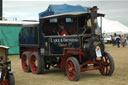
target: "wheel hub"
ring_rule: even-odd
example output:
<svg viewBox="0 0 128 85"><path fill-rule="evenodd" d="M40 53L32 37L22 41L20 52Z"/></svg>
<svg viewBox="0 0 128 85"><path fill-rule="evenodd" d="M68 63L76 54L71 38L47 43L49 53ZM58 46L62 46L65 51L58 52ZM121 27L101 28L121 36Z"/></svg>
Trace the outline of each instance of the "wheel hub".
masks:
<svg viewBox="0 0 128 85"><path fill-rule="evenodd" d="M35 62L35 66L38 67L38 63L36 59Z"/></svg>
<svg viewBox="0 0 128 85"><path fill-rule="evenodd" d="M72 72L73 68L70 67L69 70L70 74Z"/></svg>
<svg viewBox="0 0 128 85"><path fill-rule="evenodd" d="M26 57L26 65L28 65L28 59Z"/></svg>

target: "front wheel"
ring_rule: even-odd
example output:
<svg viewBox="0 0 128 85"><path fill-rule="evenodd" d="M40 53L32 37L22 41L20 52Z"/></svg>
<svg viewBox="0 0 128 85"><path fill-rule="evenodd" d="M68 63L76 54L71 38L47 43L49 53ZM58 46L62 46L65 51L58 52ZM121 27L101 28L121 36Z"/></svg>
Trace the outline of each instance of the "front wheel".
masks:
<svg viewBox="0 0 128 85"><path fill-rule="evenodd" d="M66 62L66 70L67 78L68 76L69 80L74 81L78 81L80 77L80 66L78 60L74 57L69 57Z"/></svg>
<svg viewBox="0 0 128 85"><path fill-rule="evenodd" d="M113 74L115 66L114 63L112 56L108 53L106 53L102 56L101 61L101 66L100 70L99 70L102 75L107 76L111 76Z"/></svg>
<svg viewBox="0 0 128 85"><path fill-rule="evenodd" d="M9 74L9 85L15 85L15 79L13 74Z"/></svg>

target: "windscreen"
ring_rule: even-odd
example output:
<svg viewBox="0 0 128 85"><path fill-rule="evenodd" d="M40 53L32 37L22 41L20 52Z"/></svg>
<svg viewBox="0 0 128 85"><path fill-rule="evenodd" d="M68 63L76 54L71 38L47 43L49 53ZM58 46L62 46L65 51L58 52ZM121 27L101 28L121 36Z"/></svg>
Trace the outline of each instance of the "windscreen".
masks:
<svg viewBox="0 0 128 85"><path fill-rule="evenodd" d="M62 18L58 17L60 18L52 18L44 20L44 23L43 23L41 28L43 33L44 33L45 36L55 36L53 35L57 36L55 35L59 36L60 35L61 36L62 35L62 31L65 31L66 35L72 35L76 33L77 33L78 29L77 31L77 21L76 23L77 19L78 18L66 17L60 17Z"/></svg>

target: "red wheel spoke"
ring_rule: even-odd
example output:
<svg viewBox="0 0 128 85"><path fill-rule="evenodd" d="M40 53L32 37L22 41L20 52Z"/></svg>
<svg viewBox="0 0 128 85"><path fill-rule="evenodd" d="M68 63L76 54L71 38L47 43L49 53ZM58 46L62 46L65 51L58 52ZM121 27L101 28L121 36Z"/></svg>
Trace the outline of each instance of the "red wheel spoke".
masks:
<svg viewBox="0 0 128 85"><path fill-rule="evenodd" d="M104 70L104 74L106 74L106 70L107 70L105 66Z"/></svg>
<svg viewBox="0 0 128 85"><path fill-rule="evenodd" d="M27 59L27 55L25 54L23 54L22 59L22 66L24 71L27 71L28 67L27 62L26 64Z"/></svg>
<svg viewBox="0 0 128 85"><path fill-rule="evenodd" d="M71 67L69 63L67 66L68 69Z"/></svg>
<svg viewBox="0 0 128 85"><path fill-rule="evenodd" d="M106 68L106 75L108 72L108 65Z"/></svg>
<svg viewBox="0 0 128 85"><path fill-rule="evenodd" d="M70 60L70 66L73 67L74 66L72 62Z"/></svg>
<svg viewBox="0 0 128 85"><path fill-rule="evenodd" d="M107 72L106 70L107 74L108 74L110 70L108 65L107 67Z"/></svg>
<svg viewBox="0 0 128 85"><path fill-rule="evenodd" d="M68 64L71 68L72 63L70 62Z"/></svg>
<svg viewBox="0 0 128 85"><path fill-rule="evenodd" d="M110 66L110 63L107 63L107 66Z"/></svg>
<svg viewBox="0 0 128 85"><path fill-rule="evenodd" d="M73 70L73 75L77 76L76 75L76 71L74 70Z"/></svg>
<svg viewBox="0 0 128 85"><path fill-rule="evenodd" d="M110 71L110 66L108 66L108 74Z"/></svg>

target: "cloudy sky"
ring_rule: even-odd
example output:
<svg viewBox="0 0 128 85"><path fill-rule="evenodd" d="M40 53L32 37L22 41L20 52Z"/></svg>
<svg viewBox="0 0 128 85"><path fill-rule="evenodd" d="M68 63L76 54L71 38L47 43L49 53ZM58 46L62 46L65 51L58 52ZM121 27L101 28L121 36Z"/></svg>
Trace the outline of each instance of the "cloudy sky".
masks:
<svg viewBox="0 0 128 85"><path fill-rule="evenodd" d="M13 20L13 18L17 18L19 20L38 20L38 13L42 12L42 11L46 10L50 3L51 4L63 4L80 5L90 7L94 6L98 6L99 10L99 12L104 13L106 14L105 18L112 20L118 21L127 26L128 26L128 0L3 0L3 16L5 17L9 20Z"/></svg>

